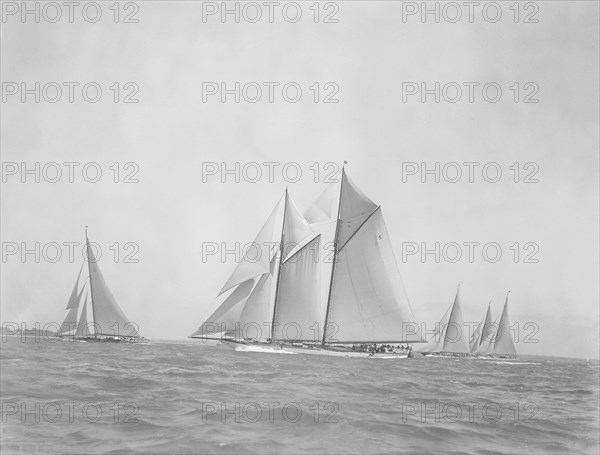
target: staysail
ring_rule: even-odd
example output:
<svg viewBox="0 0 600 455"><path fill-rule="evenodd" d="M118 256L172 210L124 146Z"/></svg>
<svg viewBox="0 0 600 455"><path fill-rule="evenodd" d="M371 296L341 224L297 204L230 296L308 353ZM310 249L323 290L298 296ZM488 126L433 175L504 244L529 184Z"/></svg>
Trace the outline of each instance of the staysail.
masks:
<svg viewBox="0 0 600 455"><path fill-rule="evenodd" d="M87 304L87 292L83 307L77 327L75 334L75 338L86 338L92 336L92 331L88 325ZM94 332L95 334L95 329Z"/></svg>
<svg viewBox="0 0 600 455"><path fill-rule="evenodd" d="M289 340L318 342L322 336L321 330L324 317L325 306L319 291L321 286L320 279L320 269L319 256L322 252L320 243L321 237L317 236L282 264L278 297L278 304L274 327L274 340Z"/></svg>
<svg viewBox="0 0 600 455"><path fill-rule="evenodd" d="M415 352L431 353L440 352L443 348L445 333L446 328L449 321L452 310L454 304L451 304L437 325L433 334L433 335L427 343L419 347L415 347Z"/></svg>
<svg viewBox="0 0 600 455"><path fill-rule="evenodd" d="M81 298L85 285L78 291L79 284L82 268L83 270L83 263L70 298L66 308L69 311L65 319L57 333L57 335L62 335L67 334L76 330L77 324L77 317L80 304Z"/></svg>
<svg viewBox="0 0 600 455"><path fill-rule="evenodd" d="M473 354L477 351L483 340L487 339L491 339L492 333L493 333L491 325L492 323L491 302L490 300L488 307L485 318L481 321L473 335L470 345L470 353Z"/></svg>

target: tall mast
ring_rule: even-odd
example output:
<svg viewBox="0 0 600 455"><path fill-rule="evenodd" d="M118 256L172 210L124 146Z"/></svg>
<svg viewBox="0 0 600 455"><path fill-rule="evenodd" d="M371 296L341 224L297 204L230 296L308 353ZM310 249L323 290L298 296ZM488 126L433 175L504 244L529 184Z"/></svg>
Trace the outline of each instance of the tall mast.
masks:
<svg viewBox="0 0 600 455"><path fill-rule="evenodd" d="M96 319L95 314L95 308L93 296L92 283L92 272L91 267L90 254L91 250L87 233L87 225L85 230L86 242L86 253L87 258L89 275L90 285L90 304L92 308L92 315L93 321L92 323L94 327L94 338L97 338L96 327L95 323Z"/></svg>
<svg viewBox="0 0 600 455"><path fill-rule="evenodd" d="M276 313L279 290L281 269L283 260L285 233L285 227L287 211L288 199L288 190L286 186L285 193L283 221L279 249L279 259L275 292L274 306L271 327L271 343L274 339L274 326L276 317Z"/></svg>
<svg viewBox="0 0 600 455"><path fill-rule="evenodd" d="M340 221L340 213L345 172L343 165L342 169L342 173L340 183L340 191L337 214L336 217L336 227L334 241L334 247L332 268L330 282L325 319L323 330L323 335L321 344L322 346L325 344L326 336L326 330L328 322L330 309L331 300L333 285L334 274L337 261L338 245L338 237Z"/></svg>

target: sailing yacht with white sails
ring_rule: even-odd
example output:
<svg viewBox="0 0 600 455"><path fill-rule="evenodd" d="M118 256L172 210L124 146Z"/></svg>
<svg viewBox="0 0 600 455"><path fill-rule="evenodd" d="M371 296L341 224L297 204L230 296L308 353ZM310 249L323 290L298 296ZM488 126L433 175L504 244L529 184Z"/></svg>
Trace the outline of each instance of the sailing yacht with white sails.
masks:
<svg viewBox="0 0 600 455"><path fill-rule="evenodd" d="M510 291L507 294L502 313L498 321L490 325L490 330L487 338L482 338L480 345L473 353L477 356L508 359L515 359L517 356L517 352L511 329L511 323L508 311L508 302Z"/></svg>
<svg viewBox="0 0 600 455"><path fill-rule="evenodd" d="M428 343L414 350L425 355L436 355L460 357L468 356L470 352L464 332L464 325L461 306L460 289L460 282L452 305L448 309L440 321L433 336Z"/></svg>
<svg viewBox="0 0 600 455"><path fill-rule="evenodd" d="M253 253L242 259L217 296L216 307L191 337L220 340L241 350L250 351L304 353L365 357L369 356L408 357L408 343L423 343L402 281L380 207L359 190L342 169L341 182L329 186L303 216L293 202L286 190L255 239ZM399 349L405 343L406 349Z"/></svg>
<svg viewBox="0 0 600 455"><path fill-rule="evenodd" d="M127 318L117 303L112 293L108 287L100 270L88 237L86 228L86 247L88 268L87 269L88 275L81 281L85 263L81 267L76 282L66 307L68 313L57 334L61 339L71 339L85 341L138 342L143 338L139 335L136 325Z"/></svg>

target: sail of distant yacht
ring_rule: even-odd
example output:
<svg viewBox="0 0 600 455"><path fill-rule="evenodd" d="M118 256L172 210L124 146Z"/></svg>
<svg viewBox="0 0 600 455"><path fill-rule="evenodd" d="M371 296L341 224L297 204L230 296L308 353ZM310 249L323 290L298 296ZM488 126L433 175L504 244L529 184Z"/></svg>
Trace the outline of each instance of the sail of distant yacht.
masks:
<svg viewBox="0 0 600 455"><path fill-rule="evenodd" d="M473 354L477 351L484 340L490 340L494 332L492 324L493 324L491 309L491 301L490 301L484 320L481 321L474 333L471 340L470 345L470 353Z"/></svg>
<svg viewBox="0 0 600 455"><path fill-rule="evenodd" d="M448 309L440 321L433 336L428 343L414 350L425 355L435 354L440 355L464 356L469 354L470 352L465 333L461 306L460 289L460 284L459 284L454 301Z"/></svg>
<svg viewBox="0 0 600 455"><path fill-rule="evenodd" d="M81 279L84 263L81 268L67 305L68 313L57 334L62 337L80 339L88 341L137 341L141 338L134 324L129 321L117 303L112 293L108 287L101 273L86 232L86 245L88 268L88 275L82 284Z"/></svg>

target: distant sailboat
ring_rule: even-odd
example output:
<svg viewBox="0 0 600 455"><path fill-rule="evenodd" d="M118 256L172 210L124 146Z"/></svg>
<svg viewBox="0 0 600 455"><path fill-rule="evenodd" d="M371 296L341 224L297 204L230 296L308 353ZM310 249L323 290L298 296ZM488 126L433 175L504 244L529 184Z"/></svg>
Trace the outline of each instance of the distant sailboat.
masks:
<svg viewBox="0 0 600 455"><path fill-rule="evenodd" d="M493 349L491 355L492 357L505 358L517 358L517 352L516 347L511 330L511 323L508 311L508 298L509 292L507 294L503 310L497 330L494 339Z"/></svg>
<svg viewBox="0 0 600 455"><path fill-rule="evenodd" d="M469 355L470 351L465 334L461 305L460 292L460 283L453 303L448 309L440 321L433 336L428 343L414 350L425 355L434 355L457 356L463 357Z"/></svg>
<svg viewBox="0 0 600 455"><path fill-rule="evenodd" d="M89 275L81 285L81 279L83 268L83 263L66 308L68 313L57 334L60 337L78 339L88 341L111 341L115 342L130 341L140 341L141 337L133 323L129 321L120 308L102 276L99 267L87 236L86 229L86 244L88 268Z"/></svg>
<svg viewBox="0 0 600 455"><path fill-rule="evenodd" d="M501 316L494 323L489 325L489 329L486 336L482 337L480 345L474 352L475 355L480 356L500 358L517 358L517 353L516 346L512 335L510 318L508 312L508 297L510 291L508 291Z"/></svg>
<svg viewBox="0 0 600 455"><path fill-rule="evenodd" d="M255 239L260 255L258 260L251 261L249 257L244 257L219 293L217 307L191 336L192 338L215 339L238 344L238 350L271 350L298 351L331 355L364 356L374 355L366 345L385 344L388 355L397 355L389 344L422 342L399 272L380 207L367 198L348 178L344 169L339 185L329 186L303 216L292 202L287 189ZM334 245L331 254L323 253L327 244ZM278 248L270 247L274 242Z"/></svg>
<svg viewBox="0 0 600 455"><path fill-rule="evenodd" d="M492 319L491 306L491 301L489 302L485 318L480 323L473 335L470 344L470 353L475 354L484 340L491 340L494 332L494 328Z"/></svg>

